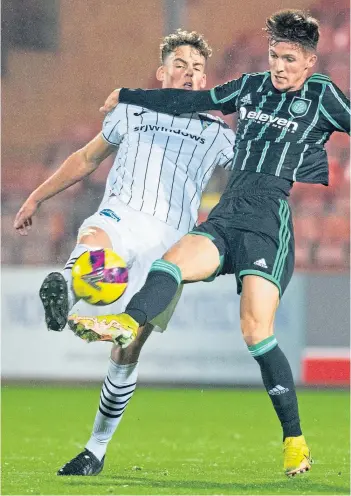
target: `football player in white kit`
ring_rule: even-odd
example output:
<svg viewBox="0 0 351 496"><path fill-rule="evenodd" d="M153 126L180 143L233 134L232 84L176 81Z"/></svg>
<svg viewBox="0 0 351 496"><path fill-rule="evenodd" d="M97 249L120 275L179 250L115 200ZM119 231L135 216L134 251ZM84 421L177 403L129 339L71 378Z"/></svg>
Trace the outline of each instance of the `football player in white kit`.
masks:
<svg viewBox="0 0 351 496"><path fill-rule="evenodd" d="M101 133L84 147L71 155L56 172L32 193L18 212L14 225L20 234L26 235L32 224L32 218L41 203L81 180L96 169L103 160L118 148L116 158L108 176L104 197L96 213L84 221L78 233L77 243L63 271L50 273L41 285L40 296L44 307L46 324L49 330L62 331L66 324L68 313L76 303L79 311L79 305L71 287L71 268L81 254L89 250L110 248L126 261L129 271L129 282L125 293L113 306L113 311L106 313L122 313L131 298L143 286L153 261L159 258L177 241L195 225L202 192L216 166L231 168L235 134L221 119L205 114L191 113L177 116L155 112L137 106L120 104L106 116ZM57 475L97 475L103 468L107 446L120 421L136 387L139 355L143 345L155 326L164 331L179 298L180 291L168 309L151 323L144 326L136 338L130 333L122 331L114 339L108 371L101 391L99 407L96 415L92 434L84 450L59 470ZM163 39L161 46L161 64L155 75L164 88L202 90L206 84L205 65L212 52L205 39L197 33L179 30ZM86 305L83 314L99 314L98 307L90 307L87 313ZM80 338L90 341L91 335L83 332Z"/></svg>

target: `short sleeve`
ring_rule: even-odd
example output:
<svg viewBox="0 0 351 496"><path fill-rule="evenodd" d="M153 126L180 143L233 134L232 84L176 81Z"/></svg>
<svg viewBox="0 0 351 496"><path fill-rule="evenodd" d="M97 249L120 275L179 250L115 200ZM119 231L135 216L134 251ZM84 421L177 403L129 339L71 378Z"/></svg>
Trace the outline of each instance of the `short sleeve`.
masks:
<svg viewBox="0 0 351 496"><path fill-rule="evenodd" d="M123 122L127 117L126 113L127 111L127 105L119 104L110 112L106 116L103 122L102 131L102 135L105 140L110 144L117 146L120 144L123 138L123 133L122 129L124 129Z"/></svg>
<svg viewBox="0 0 351 496"><path fill-rule="evenodd" d="M248 74L243 74L240 78L233 80L229 81L223 85L219 85L210 90L211 95L213 102L216 106L224 115L229 114L236 112L237 108L237 101L239 97L245 83L248 78Z"/></svg>
<svg viewBox="0 0 351 496"><path fill-rule="evenodd" d="M320 108L323 114L329 122L333 130L350 133L350 118L351 114L350 109L350 101L334 83L328 83Z"/></svg>
<svg viewBox="0 0 351 496"><path fill-rule="evenodd" d="M219 155L218 160L216 164L228 170L232 169L234 153L235 133L228 127L223 129L221 138L222 148Z"/></svg>

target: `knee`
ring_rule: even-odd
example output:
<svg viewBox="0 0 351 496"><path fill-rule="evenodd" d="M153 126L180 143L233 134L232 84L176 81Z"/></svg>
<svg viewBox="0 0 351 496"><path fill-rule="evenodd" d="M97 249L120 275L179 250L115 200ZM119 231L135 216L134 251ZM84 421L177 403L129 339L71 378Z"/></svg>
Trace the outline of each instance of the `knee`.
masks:
<svg viewBox="0 0 351 496"><path fill-rule="evenodd" d="M178 275L177 279L179 284L183 279L184 265L183 265L181 260L177 260L174 256L166 254L162 257L161 261L166 262L167 266L169 264L171 265L174 276L176 278L177 273ZM158 262L157 260L156 263Z"/></svg>
<svg viewBox="0 0 351 496"><path fill-rule="evenodd" d="M182 249L178 247L178 243L172 247L162 256L162 260L163 260L180 268L181 268L183 260L185 259L184 254Z"/></svg>
<svg viewBox="0 0 351 496"><path fill-rule="evenodd" d="M269 325L261 320L251 313L247 312L241 316L241 328L244 340L247 345L251 346L256 344L273 334L272 326Z"/></svg>
<svg viewBox="0 0 351 496"><path fill-rule="evenodd" d="M83 228L78 234L78 243L86 245L91 248L107 248L112 249L112 244L110 239L107 233L101 228L92 226L92 227Z"/></svg>

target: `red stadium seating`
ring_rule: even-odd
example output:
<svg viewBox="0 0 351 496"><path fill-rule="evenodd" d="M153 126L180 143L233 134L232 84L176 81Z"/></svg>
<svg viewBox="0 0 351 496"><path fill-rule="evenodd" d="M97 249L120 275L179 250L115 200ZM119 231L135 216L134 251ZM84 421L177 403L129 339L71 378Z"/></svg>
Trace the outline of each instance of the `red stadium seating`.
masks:
<svg viewBox="0 0 351 496"><path fill-rule="evenodd" d="M29 193L57 168L67 156L85 144L101 130L101 121L90 124L80 123L63 130L56 141L48 144L43 162L28 163L18 160L2 164L3 234L3 263L55 263L65 257L67 249L75 242L76 230L85 215L90 215L93 204L97 205L102 196L107 174L111 166L113 157L106 160L98 170L81 183L72 187L50 203L51 207L44 206L40 212L40 224L29 242L20 241L12 226L15 212ZM296 266L304 269L331 270L345 269L349 266L350 168L349 137L344 133L334 133L327 145L330 175L330 187L306 184L295 184L290 200L293 212L296 244ZM330 75L335 82L345 93L349 94L349 58L350 36L349 5L347 0L339 0L337 10L330 0L320 0L310 11L321 21L322 33L318 49L319 55L315 72L324 72ZM267 70L267 54L266 45L256 34L246 30L235 39L231 40L221 59L207 79L210 86L239 76L244 72ZM204 200L199 215L199 223L205 220L212 205L212 198L221 194L227 181L222 172L216 172L208 188L208 201ZM236 117L229 115L224 118L230 127L234 125ZM244 51L251 54L249 59L240 55ZM150 86L156 83L153 75Z"/></svg>
<svg viewBox="0 0 351 496"><path fill-rule="evenodd" d="M342 244L338 242L330 242L321 244L317 247L315 255L315 263L317 268L321 270L330 269L334 269L345 270L349 265L349 250L346 244Z"/></svg>

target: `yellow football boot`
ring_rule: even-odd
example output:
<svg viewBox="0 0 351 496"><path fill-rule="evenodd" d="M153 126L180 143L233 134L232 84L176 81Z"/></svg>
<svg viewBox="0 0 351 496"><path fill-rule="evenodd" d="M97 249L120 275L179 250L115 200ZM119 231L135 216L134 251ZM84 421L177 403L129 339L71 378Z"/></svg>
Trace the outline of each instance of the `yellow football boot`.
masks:
<svg viewBox="0 0 351 496"><path fill-rule="evenodd" d="M139 325L134 319L127 314L124 313L116 315L108 315L92 317L79 316L75 314L68 317L68 324L72 331L79 337L87 342L100 341L109 341L124 348L126 348L136 338Z"/></svg>
<svg viewBox="0 0 351 496"><path fill-rule="evenodd" d="M310 451L306 443L304 436L302 435L295 437L287 437L284 442L284 446L283 450L284 454L284 471L287 476L293 476L299 473L305 472L311 469L312 460Z"/></svg>

